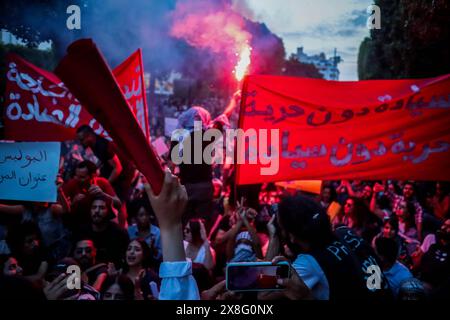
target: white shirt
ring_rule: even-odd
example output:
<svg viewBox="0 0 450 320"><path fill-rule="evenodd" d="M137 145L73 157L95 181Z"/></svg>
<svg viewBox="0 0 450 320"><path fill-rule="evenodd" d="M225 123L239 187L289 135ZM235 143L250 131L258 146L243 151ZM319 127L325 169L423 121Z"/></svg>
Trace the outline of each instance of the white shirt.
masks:
<svg viewBox="0 0 450 320"><path fill-rule="evenodd" d="M314 298L318 300L329 300L329 284L324 272L314 257L310 255L306 254L299 254L296 259L292 264L295 269L300 277L308 287L311 291Z"/></svg>
<svg viewBox="0 0 450 320"><path fill-rule="evenodd" d="M432 245L436 243L436 236L433 234L428 234L423 241L423 242L420 248L421 248L421 251L425 253L428 251L431 246Z"/></svg>
<svg viewBox="0 0 450 320"><path fill-rule="evenodd" d="M205 245L202 245L202 246L197 253L197 255L193 261L191 258L186 257L186 260L189 261L196 263L203 264L205 263L206 255L206 249ZM210 251L214 262L215 264L215 252L213 248L211 247L210 246ZM183 242L185 251L186 252L187 247L189 244L190 243L184 240Z"/></svg>
<svg viewBox="0 0 450 320"><path fill-rule="evenodd" d="M177 261L175 262L163 262L160 266L159 275L162 280L160 288L159 300L200 300L200 297L196 281L192 275L192 262Z"/></svg>

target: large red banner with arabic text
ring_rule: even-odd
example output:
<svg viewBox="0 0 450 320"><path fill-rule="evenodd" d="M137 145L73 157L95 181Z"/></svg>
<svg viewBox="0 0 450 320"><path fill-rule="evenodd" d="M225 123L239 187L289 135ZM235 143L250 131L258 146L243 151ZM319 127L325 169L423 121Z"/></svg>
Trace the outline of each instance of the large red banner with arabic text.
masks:
<svg viewBox="0 0 450 320"><path fill-rule="evenodd" d="M311 180L358 179L373 180L396 179L433 180L450 180L450 74L434 78L409 80L377 80L350 82L343 82L298 78L270 76L248 76L244 82L239 124L247 138L237 146L237 184L243 184L304 179Z"/></svg>
<svg viewBox="0 0 450 320"><path fill-rule="evenodd" d="M6 85L4 114L5 138L9 140L24 141L62 141L75 139L75 130L80 126L86 124L90 125L96 133L108 138L108 134L103 128L81 105L78 101L69 91L55 74L39 68L29 62L14 54L10 54L7 58ZM118 66L113 72L133 112L147 137L149 132L146 101L145 96L141 50L138 50Z"/></svg>

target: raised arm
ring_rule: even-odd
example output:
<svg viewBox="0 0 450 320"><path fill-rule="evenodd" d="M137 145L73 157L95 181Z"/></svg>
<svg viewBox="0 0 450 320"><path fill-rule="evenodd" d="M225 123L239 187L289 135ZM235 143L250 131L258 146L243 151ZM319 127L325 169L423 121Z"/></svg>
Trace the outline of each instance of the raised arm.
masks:
<svg viewBox="0 0 450 320"><path fill-rule="evenodd" d="M227 107L223 113L227 118L229 118L236 107L239 103L241 99L241 92L240 90L236 92L235 92L229 103Z"/></svg>
<svg viewBox="0 0 450 320"><path fill-rule="evenodd" d="M163 254L163 261L186 261L184 246L183 247L182 216L188 200L185 187L179 183L178 178L169 172L166 172L163 187L159 195L155 195L152 191L149 182L144 184L145 190L149 198L158 221L161 235Z"/></svg>
<svg viewBox="0 0 450 320"><path fill-rule="evenodd" d="M113 155L115 156L109 160L108 161L109 165L110 164L113 169L108 179L110 183L112 183L118 178L121 173L123 169L120 161L117 155Z"/></svg>
<svg viewBox="0 0 450 320"><path fill-rule="evenodd" d="M180 184L177 177L173 175L167 170L165 176L163 186L159 195L154 194L149 183L144 181L145 190L150 200L151 204L159 223L162 244L163 258L163 262L160 268L160 276L162 280L159 298L161 300L199 300L200 298L197 285L192 275L192 264L186 261L185 251L183 244L182 218L188 199L186 190L184 186Z"/></svg>
<svg viewBox="0 0 450 320"><path fill-rule="evenodd" d="M66 197L62 187L64 181L63 180L61 176L58 176L56 181L57 187L57 203L51 205L51 210L53 215L60 216L70 212L70 203L67 197Z"/></svg>
<svg viewBox="0 0 450 320"><path fill-rule="evenodd" d="M210 243L207 236L206 230L204 224L200 220L200 228L201 238L203 242L203 246L205 247L205 258L203 263L206 269L211 270L214 268L215 264L215 258L213 253L213 249L210 247Z"/></svg>
<svg viewBox="0 0 450 320"><path fill-rule="evenodd" d="M273 215L269 222L268 221L267 227L269 235L269 244L265 259L265 260L270 261L274 258L279 255L280 251L280 248L281 244L279 238L278 239L276 228L274 223L277 216Z"/></svg>
<svg viewBox="0 0 450 320"><path fill-rule="evenodd" d="M247 216L246 216L249 211L252 210L256 217L256 211L253 210L255 209L247 209L241 217L242 217L243 222L247 229L252 239L252 241L256 256L260 259L263 259L263 256L259 237L258 236L256 230L254 226L248 222Z"/></svg>

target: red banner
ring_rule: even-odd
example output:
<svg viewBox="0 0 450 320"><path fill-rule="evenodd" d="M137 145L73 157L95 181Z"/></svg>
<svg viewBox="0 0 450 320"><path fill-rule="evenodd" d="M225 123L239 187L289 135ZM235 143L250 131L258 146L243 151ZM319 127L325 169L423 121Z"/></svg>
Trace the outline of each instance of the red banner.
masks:
<svg viewBox="0 0 450 320"><path fill-rule="evenodd" d="M137 120L128 103L117 81L98 48L91 39L82 39L74 42L68 47L66 56L61 60L55 72L64 82L70 90L89 111L105 128L111 136L118 147L127 157L133 161L139 171L146 177L154 192L158 194L161 189L164 177L164 172L159 160L148 139L142 131Z"/></svg>
<svg viewBox="0 0 450 320"><path fill-rule="evenodd" d="M305 179L311 180L358 179L374 180L391 179L438 180L450 180L450 74L435 78L411 80L381 80L350 82L341 82L312 79L268 76L248 76L244 83L239 125L250 138L252 129L256 129L251 140L237 146L238 157L237 172L237 184L244 184Z"/></svg>
<svg viewBox="0 0 450 320"><path fill-rule="evenodd" d="M139 49L112 71L125 96L143 131L147 138L150 138L147 108L144 77L141 48Z"/></svg>
<svg viewBox="0 0 450 320"><path fill-rule="evenodd" d="M24 141L62 141L75 139L75 130L81 125L86 124L91 126L97 134L108 137L107 133L99 123L82 107L78 101L67 89L58 77L52 73L39 68L16 55L10 54L7 59L7 80L6 84L4 120L5 124L5 138L9 140ZM148 133L147 110L143 80L143 70L141 62L141 53L139 49L119 66L114 71L119 83L127 98L147 137Z"/></svg>

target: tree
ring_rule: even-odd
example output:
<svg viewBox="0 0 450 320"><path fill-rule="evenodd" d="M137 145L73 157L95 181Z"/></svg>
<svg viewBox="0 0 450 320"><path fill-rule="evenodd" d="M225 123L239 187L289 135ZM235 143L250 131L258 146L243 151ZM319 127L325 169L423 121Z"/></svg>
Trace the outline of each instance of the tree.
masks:
<svg viewBox="0 0 450 320"><path fill-rule="evenodd" d="M420 78L437 76L443 74L450 73L450 24L448 20L450 13L450 3L446 0L436 0L432 1L422 0L413 1L403 0L396 1L384 0L376 0L375 4L380 6L382 15L381 24L381 29L372 29L370 38L366 38L360 45L358 59L358 75L360 80L373 79Z"/></svg>
<svg viewBox="0 0 450 320"><path fill-rule="evenodd" d="M4 0L0 2L0 11L3 13L0 17L0 29L7 30L23 41L29 47L37 47L41 42L52 41L56 53L60 58L64 54L66 46L76 37L81 36L81 31L68 30L66 26L66 21L68 17L66 11L68 6L73 5L77 5L83 9L89 0L41 0L37 1L17 0Z"/></svg>
<svg viewBox="0 0 450 320"><path fill-rule="evenodd" d="M313 78L323 78L323 76L313 64L308 64L300 62L293 53L285 62L282 74L288 76L302 77Z"/></svg>

